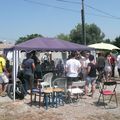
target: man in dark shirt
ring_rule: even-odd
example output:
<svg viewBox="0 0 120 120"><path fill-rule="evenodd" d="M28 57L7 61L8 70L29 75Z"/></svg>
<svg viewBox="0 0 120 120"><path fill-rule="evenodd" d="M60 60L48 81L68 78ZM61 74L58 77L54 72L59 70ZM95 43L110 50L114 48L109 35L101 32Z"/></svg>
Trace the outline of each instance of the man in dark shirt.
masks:
<svg viewBox="0 0 120 120"><path fill-rule="evenodd" d="M35 66L34 61L35 60L31 59L31 54L29 53L26 54L26 59L24 59L22 64L24 75L24 79L25 85L24 83L25 92L28 92L26 91L30 88L30 84L33 85L34 77L34 72ZM31 87L32 87L32 86L31 85Z"/></svg>
<svg viewBox="0 0 120 120"><path fill-rule="evenodd" d="M98 72L102 72L104 70L105 64L105 58L102 53L98 53L97 66L97 68Z"/></svg>
<svg viewBox="0 0 120 120"><path fill-rule="evenodd" d="M85 95L88 95L88 88L90 83L91 85L91 89L92 95L91 96L92 98L95 91L95 87L96 75L96 67L94 59L94 56L92 55L89 56L90 63L88 63L87 70L87 75L85 85Z"/></svg>
<svg viewBox="0 0 120 120"><path fill-rule="evenodd" d="M32 53L31 57L34 61L35 66L36 66L39 60L37 56L36 55L36 51L31 52L31 55Z"/></svg>

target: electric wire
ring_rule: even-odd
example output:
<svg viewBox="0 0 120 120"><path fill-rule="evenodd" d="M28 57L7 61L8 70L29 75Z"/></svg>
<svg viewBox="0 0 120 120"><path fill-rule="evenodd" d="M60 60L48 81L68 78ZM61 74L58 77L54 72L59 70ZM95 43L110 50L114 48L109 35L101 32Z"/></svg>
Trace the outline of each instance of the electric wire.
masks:
<svg viewBox="0 0 120 120"><path fill-rule="evenodd" d="M70 11L76 13L80 13L80 10L76 10L67 8L61 7L56 6L44 3L32 0L23 0L25 1L33 4L37 4L43 6L54 8L61 9L61 10ZM86 11L86 14L94 16L107 18L120 20L120 18L112 15L103 11L90 6L90 5L85 4L85 6L86 6L99 12L105 15L99 15L101 14L97 15L99 14L87 13ZM76 4L81 4L81 2L75 2L64 0L55 0L57 1L69 3Z"/></svg>
<svg viewBox="0 0 120 120"><path fill-rule="evenodd" d="M68 11L80 13L80 11L78 10L69 9L69 8L60 7L48 4L39 2L38 1L28 0L23 0L30 3L37 4L43 6L54 8L60 9Z"/></svg>
<svg viewBox="0 0 120 120"><path fill-rule="evenodd" d="M98 9L91 6L87 4L84 4L85 6L94 10L108 16L112 17L116 19L120 19L120 17L115 17L117 16L111 15L111 14ZM69 3L76 4L83 4L80 2L74 2L76 1L72 2L74 1L62 0L55 0L57 1Z"/></svg>

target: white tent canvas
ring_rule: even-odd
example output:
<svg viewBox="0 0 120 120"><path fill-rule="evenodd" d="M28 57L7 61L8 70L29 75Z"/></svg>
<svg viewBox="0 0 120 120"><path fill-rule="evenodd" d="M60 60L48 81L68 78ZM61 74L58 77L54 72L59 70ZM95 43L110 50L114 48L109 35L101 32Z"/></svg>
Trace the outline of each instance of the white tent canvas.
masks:
<svg viewBox="0 0 120 120"><path fill-rule="evenodd" d="M120 48L114 45L106 43L101 43L103 42L99 43L88 45L88 47L93 47L91 48L99 49L110 50L119 49L120 51Z"/></svg>

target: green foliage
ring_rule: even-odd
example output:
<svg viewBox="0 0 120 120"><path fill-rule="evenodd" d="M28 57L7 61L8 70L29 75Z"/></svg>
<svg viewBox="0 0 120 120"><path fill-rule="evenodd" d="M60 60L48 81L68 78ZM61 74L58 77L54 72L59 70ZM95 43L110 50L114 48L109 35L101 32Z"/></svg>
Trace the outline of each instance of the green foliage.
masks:
<svg viewBox="0 0 120 120"><path fill-rule="evenodd" d="M86 41L87 45L99 42L102 42L104 37L106 36L104 34L98 26L94 24L89 24L91 25L85 24L86 37ZM78 24L75 28L71 30L70 35L70 39L71 37L72 42L83 44L84 44L84 42L82 38L82 24Z"/></svg>
<svg viewBox="0 0 120 120"><path fill-rule="evenodd" d="M85 24L86 38L86 43L87 45L96 43L101 42L109 42L107 43L111 42L109 40L103 41L103 40L105 36L104 34L98 26L94 24L89 24L91 25ZM75 28L71 30L69 35L64 35L66 34L62 33L58 35L57 34L57 38L69 41L80 44L84 44L84 41L82 37L82 24L77 24L79 25L75 26ZM16 42L15 44L16 44L27 41L28 40L38 37L42 37L42 35L38 34L30 34L32 35L28 35L24 37L20 37Z"/></svg>
<svg viewBox="0 0 120 120"><path fill-rule="evenodd" d="M64 40L65 40L69 41L70 39L69 35L66 35L62 33L58 35L57 34L57 38Z"/></svg>
<svg viewBox="0 0 120 120"><path fill-rule="evenodd" d="M91 25L86 25L86 38L87 44L91 44L101 42L104 40L102 39L106 36L104 34L98 26L94 24L89 24Z"/></svg>
<svg viewBox="0 0 120 120"><path fill-rule="evenodd" d="M25 37L21 37L17 40L15 44L18 44L26 41L37 37L44 37L42 35L38 34L30 34L32 35L28 35Z"/></svg>
<svg viewBox="0 0 120 120"><path fill-rule="evenodd" d="M82 25L81 24L77 24L79 25L75 26L75 28L70 31L70 37L71 41L77 43L84 44L84 41L82 39Z"/></svg>
<svg viewBox="0 0 120 120"><path fill-rule="evenodd" d="M111 43L109 44L113 43L109 40L111 39L105 39L104 42L107 43Z"/></svg>
<svg viewBox="0 0 120 120"><path fill-rule="evenodd" d="M112 42L112 44L113 44L120 48L120 36L118 37L117 38L116 36L115 41Z"/></svg>

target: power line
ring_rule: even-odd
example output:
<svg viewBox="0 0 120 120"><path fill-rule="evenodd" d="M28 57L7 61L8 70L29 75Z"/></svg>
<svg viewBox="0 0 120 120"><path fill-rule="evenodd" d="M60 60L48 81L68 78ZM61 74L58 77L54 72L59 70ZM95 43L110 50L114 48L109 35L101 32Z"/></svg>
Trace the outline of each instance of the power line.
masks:
<svg viewBox="0 0 120 120"><path fill-rule="evenodd" d="M85 14L92 15L90 16L95 16L104 18L115 19L120 20L120 18L114 18L110 16L103 15L91 13L86 12Z"/></svg>
<svg viewBox="0 0 120 120"><path fill-rule="evenodd" d="M87 4L84 4L85 6L94 10L96 10L96 11L108 16L112 17L116 19L120 19L120 17L115 17L117 16L111 15L111 14L98 9L91 6ZM66 0L55 0L57 1L69 3L76 4L83 4L80 2L74 2Z"/></svg>
<svg viewBox="0 0 120 120"><path fill-rule="evenodd" d="M60 7L48 4L42 3L37 1L31 0L23 0L26 2L39 5L43 6L48 7L59 9L72 12L76 13L80 13L80 10L76 10L62 7ZM105 12L103 12L101 10L97 10L100 12L100 11L103 13L106 15L99 15L101 14L97 15L99 14L87 13L86 14L94 16L107 18L120 20L120 18L118 17L117 17L110 15L109 14L109 17L107 13L105 14ZM69 3L78 4L82 4L79 2L73 2L65 0L57 0L57 1ZM92 6L91 8L95 10L97 8L94 9ZM85 5L86 5L86 4L85 3ZM88 7L88 6L87 5L87 7Z"/></svg>
<svg viewBox="0 0 120 120"><path fill-rule="evenodd" d="M90 6L90 5L85 4L85 6L86 6L99 12L109 16L115 18L116 19L120 19L120 17L117 17L108 13L98 9Z"/></svg>
<svg viewBox="0 0 120 120"><path fill-rule="evenodd" d="M60 9L73 12L79 13L81 11L77 10L70 9L68 8L60 7L48 4L42 3L37 1L29 0L23 0L30 3L37 4L43 6L54 8Z"/></svg>
<svg viewBox="0 0 120 120"><path fill-rule="evenodd" d="M57 1L69 3L76 4L83 4L80 2L76 2L74 1L73 3L73 1L61 0L55 0Z"/></svg>

